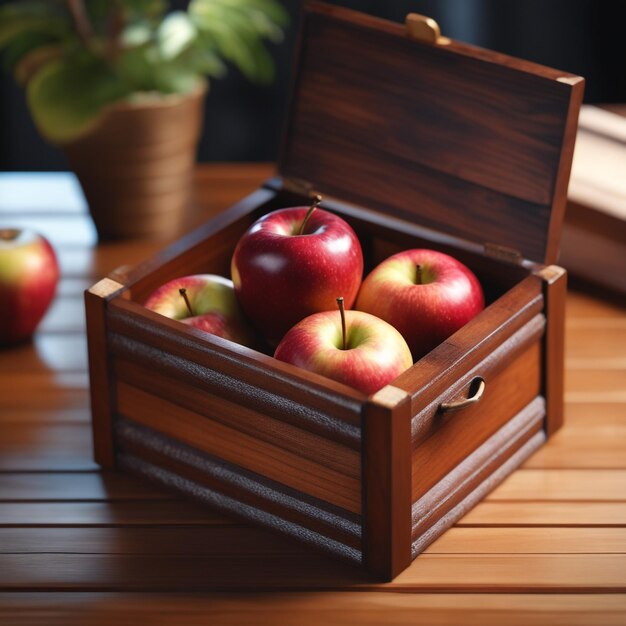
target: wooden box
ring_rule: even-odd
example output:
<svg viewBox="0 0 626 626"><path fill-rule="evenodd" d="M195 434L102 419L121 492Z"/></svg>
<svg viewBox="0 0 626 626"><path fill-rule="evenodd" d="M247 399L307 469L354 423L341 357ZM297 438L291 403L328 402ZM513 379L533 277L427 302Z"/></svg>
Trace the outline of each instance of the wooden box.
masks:
<svg viewBox="0 0 626 626"><path fill-rule="evenodd" d="M205 501L217 509L295 537L362 566L378 577L392 578L542 444L562 424L565 272L555 265L583 84L581 78L439 37L431 21L409 16L406 27L324 4L308 4L305 11L285 143L277 177L238 204L123 277L116 274L98 283L86 293L95 457L103 467L122 467ZM231 254L238 239L257 217L277 208L307 203L313 189L325 195L323 206L345 218L360 236L368 270L394 252L414 247L432 247L452 254L471 267L484 285L488 307L477 317L372 397L146 310L141 304L152 290L174 277L206 271L228 276ZM482 399L474 396L483 380ZM462 410L445 410L460 401Z"/></svg>

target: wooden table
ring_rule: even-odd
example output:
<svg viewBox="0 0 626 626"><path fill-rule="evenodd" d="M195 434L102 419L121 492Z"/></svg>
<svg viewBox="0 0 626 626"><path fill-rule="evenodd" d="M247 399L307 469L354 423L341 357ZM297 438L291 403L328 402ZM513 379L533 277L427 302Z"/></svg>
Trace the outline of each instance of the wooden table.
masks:
<svg viewBox="0 0 626 626"><path fill-rule="evenodd" d="M101 472L92 461L82 291L117 266L140 262L164 243L129 242L98 245L72 178L67 175L4 175L0 175L0 225L29 225L48 235L58 249L63 275L56 301L31 344L0 353L0 624L191 624L200 622L226 624L417 624L626 624L626 566L626 310L575 292L567 297L566 426L526 464L433 545L391 584L377 586L352 570L266 532L220 518L211 511L123 475ZM195 209L189 225L205 219L249 192L272 172L267 165L214 165L202 167L197 175Z"/></svg>

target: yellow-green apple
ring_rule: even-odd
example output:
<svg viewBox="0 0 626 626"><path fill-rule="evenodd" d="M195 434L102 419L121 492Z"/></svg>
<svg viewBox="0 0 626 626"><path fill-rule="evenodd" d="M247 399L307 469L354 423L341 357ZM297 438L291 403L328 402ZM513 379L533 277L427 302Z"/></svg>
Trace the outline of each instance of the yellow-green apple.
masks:
<svg viewBox="0 0 626 626"><path fill-rule="evenodd" d="M204 331L246 346L254 347L257 342L253 331L241 311L234 292L232 281L221 276L210 274L186 276L174 279L161 286L149 296L145 303L145 307L170 318L175 319Z"/></svg>
<svg viewBox="0 0 626 626"><path fill-rule="evenodd" d="M413 364L409 348L400 333L389 324L370 314L354 310L344 311L340 304L340 312L328 311L314 314L302 320L286 333L275 352L275 358L327 377L352 387L368 395L374 393L389 383Z"/></svg>
<svg viewBox="0 0 626 626"><path fill-rule="evenodd" d="M308 315L334 309L336 293L344 293L346 307L350 308L355 301L362 278L363 258L361 247L355 232L341 217L316 207L322 199L318 196L311 207L294 207L277 210L262 217L251 226L238 242L231 262L231 273L238 299L244 311L269 342L275 346L289 329Z"/></svg>
<svg viewBox="0 0 626 626"><path fill-rule="evenodd" d="M357 301L356 308L380 317L394 326L407 342L416 361L476 316L484 307L484 295L479 281L470 269L449 255L429 249L412 249L395 254L378 265L364 280Z"/></svg>
<svg viewBox="0 0 626 626"><path fill-rule="evenodd" d="M55 253L49 242L42 236L28 229L19 229L3 228L0 232L0 345L12 345L28 339L33 333L49 306L54 296L59 276L59 268Z"/></svg>

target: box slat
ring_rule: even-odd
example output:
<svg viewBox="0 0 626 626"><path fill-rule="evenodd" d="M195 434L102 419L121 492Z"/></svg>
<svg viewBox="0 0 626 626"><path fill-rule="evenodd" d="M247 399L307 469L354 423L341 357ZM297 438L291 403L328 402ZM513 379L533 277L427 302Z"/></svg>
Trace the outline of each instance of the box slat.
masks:
<svg viewBox="0 0 626 626"><path fill-rule="evenodd" d="M117 419L116 424L116 438L119 448L118 461L122 467L209 504L217 510L279 531L353 561L361 559L361 528L360 517L340 508L302 493L259 475L213 457L172 439L123 419Z"/></svg>
<svg viewBox="0 0 626 626"><path fill-rule="evenodd" d="M413 420L414 428L412 472L413 480L413 498L418 497L431 487L477 447L541 393L541 345L539 341L543 327L542 316L537 316L540 325L531 323L498 349L493 355L468 373L459 374L459 382L416 415ZM476 375L482 377L486 385L485 392L480 402L457 413L441 414L438 410L439 404L457 396ZM507 368L501 361L502 356L512 352L518 354ZM534 339L523 344L519 347L518 340ZM447 454L441 455L442 446L446 448Z"/></svg>
<svg viewBox="0 0 626 626"><path fill-rule="evenodd" d="M118 358L113 361L117 379L135 388L169 401L198 415L221 423L260 440L319 463L346 476L356 479L360 479L360 455L357 450L293 425L288 422L267 415L236 402L228 400L218 393L212 393L208 390L173 378L151 368Z"/></svg>
<svg viewBox="0 0 626 626"><path fill-rule="evenodd" d="M119 415L151 428L157 432L192 446L201 451L286 485L307 494L358 514L361 509L360 476L350 476L331 469L321 463L310 460L298 454L298 450L288 450L271 444L194 412L133 387L119 380L116 385L117 409Z"/></svg>
<svg viewBox="0 0 626 626"><path fill-rule="evenodd" d="M111 331L110 348L114 353L145 364L150 364L176 378L200 384L219 392L225 397L312 431L327 435L331 433L342 443L358 448L363 394L323 377L312 374L228 341L207 334L147 310L135 303L117 299L109 307L108 326Z"/></svg>
<svg viewBox="0 0 626 626"><path fill-rule="evenodd" d="M281 530L276 520L283 520L332 539L360 551L362 531L361 517L345 510L297 491L259 475L210 456L182 443L174 442L151 430L120 418L116 423L117 444L120 453L119 462L129 469L165 485L153 472L145 472L143 465L133 462L139 460L150 466L163 468L209 490L213 495L214 505L218 511L234 514L245 520L251 520L247 510L240 510L231 503L226 507L221 495L249 504L256 512L252 521L271 528Z"/></svg>
<svg viewBox="0 0 626 626"><path fill-rule="evenodd" d="M459 463L440 481L427 492L415 499L412 506L412 533L414 554L418 553L469 510L472 506L500 483L506 476L511 467L515 467L539 447L545 440L545 434L542 430L542 423L545 416L545 400L538 396L486 441Z"/></svg>

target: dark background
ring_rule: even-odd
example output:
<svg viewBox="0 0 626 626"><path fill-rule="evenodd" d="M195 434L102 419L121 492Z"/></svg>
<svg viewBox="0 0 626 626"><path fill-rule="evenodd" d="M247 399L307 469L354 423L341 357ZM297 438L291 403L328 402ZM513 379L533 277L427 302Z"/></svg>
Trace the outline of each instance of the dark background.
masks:
<svg viewBox="0 0 626 626"><path fill-rule="evenodd" d="M626 27L624 1L591 0L331 0L331 2L399 22L410 12L422 13L435 18L446 36L582 75L587 79L585 103L626 102ZM271 161L276 159L285 110L301 0L282 0L293 17L285 41L271 49L276 62L276 82L268 88L249 84L233 69L223 81L212 81L206 107L205 128L199 151L199 161ZM62 170L68 167L61 151L43 142L32 125L22 93L10 75L0 75L0 171L21 170ZM184 7L187 2L175 1L171 4L177 8Z"/></svg>

